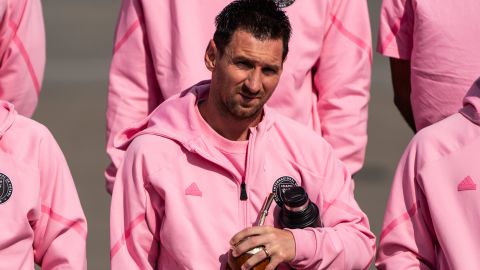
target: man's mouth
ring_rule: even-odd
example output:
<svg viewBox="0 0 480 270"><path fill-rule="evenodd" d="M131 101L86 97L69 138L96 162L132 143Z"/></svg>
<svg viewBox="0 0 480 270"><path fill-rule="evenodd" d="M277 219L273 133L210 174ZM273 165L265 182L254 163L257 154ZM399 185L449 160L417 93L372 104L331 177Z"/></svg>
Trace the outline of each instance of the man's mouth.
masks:
<svg viewBox="0 0 480 270"><path fill-rule="evenodd" d="M243 97L243 98L249 100L258 99L261 97L258 95L254 94L250 94L242 92L242 93L239 94Z"/></svg>

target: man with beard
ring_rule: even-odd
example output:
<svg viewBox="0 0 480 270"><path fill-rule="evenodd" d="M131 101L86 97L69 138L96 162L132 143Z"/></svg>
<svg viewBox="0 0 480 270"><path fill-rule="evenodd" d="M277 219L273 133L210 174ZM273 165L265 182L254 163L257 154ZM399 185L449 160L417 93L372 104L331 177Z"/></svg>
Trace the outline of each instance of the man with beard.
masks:
<svg viewBox="0 0 480 270"><path fill-rule="evenodd" d="M211 74L211 81L204 81L162 103L145 121L123 133L119 142L122 148L128 148L114 187L111 211L111 269L225 269L229 258L237 257L249 250L260 246L262 251L255 254L243 264L242 269L249 269L263 260L270 260L266 269L290 269L323 269L329 267L337 269L365 269L373 257L375 239L369 228L367 217L358 206L353 195L352 181L346 167L336 158L329 144L309 128L279 114L265 105L277 86L287 54L291 28L287 16L273 1L239 0L231 3L216 18L217 29L205 52L204 62ZM319 208L324 228L281 229L277 214L268 215L263 226L256 226L259 212L265 197L286 182L303 187Z"/></svg>

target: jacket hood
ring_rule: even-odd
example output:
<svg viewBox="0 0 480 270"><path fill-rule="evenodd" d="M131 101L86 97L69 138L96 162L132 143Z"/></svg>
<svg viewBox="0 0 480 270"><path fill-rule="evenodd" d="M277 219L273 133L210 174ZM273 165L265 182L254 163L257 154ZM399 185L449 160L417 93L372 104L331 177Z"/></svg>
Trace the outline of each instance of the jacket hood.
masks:
<svg viewBox="0 0 480 270"><path fill-rule="evenodd" d="M478 125L480 125L480 78L478 78L473 84L467 93L463 101L463 107L460 111L460 113L464 115L467 118L474 123Z"/></svg>
<svg viewBox="0 0 480 270"><path fill-rule="evenodd" d="M134 138L141 135L146 134L156 135L168 138L176 141L184 145L187 149L191 150L200 144L204 145L200 129L200 124L194 120L197 113L195 104L199 98L207 97L210 86L210 80L202 81L188 89L166 100L160 105L148 116L143 120L124 130L117 135L114 140L114 146L119 149L125 150ZM270 110L264 105L264 116L262 120L256 128L260 130L266 129L272 125L272 121L266 115L271 115Z"/></svg>
<svg viewBox="0 0 480 270"><path fill-rule="evenodd" d="M2 137L8 130L12 125L17 115L17 113L14 109L14 105L8 102L4 101L0 101L0 137Z"/></svg>

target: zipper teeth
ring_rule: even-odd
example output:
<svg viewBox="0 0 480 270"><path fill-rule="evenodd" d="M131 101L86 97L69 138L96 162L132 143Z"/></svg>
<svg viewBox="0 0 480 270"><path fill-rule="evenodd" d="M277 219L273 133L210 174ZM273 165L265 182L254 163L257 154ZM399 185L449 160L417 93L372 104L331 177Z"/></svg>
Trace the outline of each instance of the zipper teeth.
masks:
<svg viewBox="0 0 480 270"><path fill-rule="evenodd" d="M245 176L243 180L243 182L245 185L245 192L247 195L247 200L243 201L242 202L244 209L244 228L247 228L248 224L248 206L247 202L248 200L247 183L247 179L250 179L249 174L251 170L251 166L253 158L253 154L252 156L254 146L253 142L255 141L256 134L253 129L252 131L251 129L250 136L251 136L249 140L247 151L245 174Z"/></svg>

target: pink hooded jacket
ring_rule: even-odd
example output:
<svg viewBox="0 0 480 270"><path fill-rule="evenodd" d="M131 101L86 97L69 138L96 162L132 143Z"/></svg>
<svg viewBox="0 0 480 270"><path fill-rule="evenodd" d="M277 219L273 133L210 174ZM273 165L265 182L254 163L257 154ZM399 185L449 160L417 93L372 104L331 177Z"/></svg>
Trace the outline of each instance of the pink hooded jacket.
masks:
<svg viewBox="0 0 480 270"><path fill-rule="evenodd" d="M333 147L338 157L345 162L351 173L357 172L363 164L367 139L367 119L372 57L371 52L371 35L366 0L298 0L285 9L292 25L293 33L290 43L290 51L285 63L283 73L276 91L268 103L283 114L311 127L324 137ZM107 152L112 162L106 172L107 188L110 193L117 168L123 157L123 151L113 148L113 141L116 134L133 123L139 122L162 102L171 96L184 90L201 80L208 79L212 76L203 64L205 49L215 30L214 18L231 0L200 0L190 1L168 0L123 0L116 32L115 45L110 73L107 115Z"/></svg>
<svg viewBox="0 0 480 270"><path fill-rule="evenodd" d="M291 265L298 269L364 269L368 267L375 249L375 237L370 231L367 217L360 209L353 196L353 183L347 170L342 163L335 158L330 146L320 136L309 129L266 108L264 118L258 126L252 129L249 137L246 169L243 179L236 179L232 163L222 161L223 154L208 142L199 131L201 122L195 121L197 96L202 96L209 90L209 84L202 83L161 104L147 120L117 137L117 143L123 143L122 147L128 147L125 158L118 174L112 198L111 217L111 269L225 269L230 238L239 231L254 224L264 199L273 188L275 181L283 176L290 176L309 193L309 197L319 206L324 227L292 230L296 244L296 255ZM277 225L278 206L267 218L265 225ZM248 200L240 200L241 185L244 180Z"/></svg>
<svg viewBox="0 0 480 270"><path fill-rule="evenodd" d="M27 118L17 115L10 103L0 101L0 233L0 269L30 270L34 269L34 263L40 265L42 270L55 269L86 269L86 247L87 225L68 166L60 149L49 131L43 126Z"/></svg>
<svg viewBox="0 0 480 270"><path fill-rule="evenodd" d="M394 180L385 216L376 263L378 269L480 269L480 231L478 227L480 220L480 113L480 80L477 80L466 96L463 109L458 113L420 131L411 142L401 160Z"/></svg>
<svg viewBox="0 0 480 270"><path fill-rule="evenodd" d="M40 0L4 0L0 2L0 100L5 100L15 105L16 110L24 116L31 117L36 108L43 78L45 62L45 36L41 2Z"/></svg>
<svg viewBox="0 0 480 270"><path fill-rule="evenodd" d="M380 16L379 30L377 50L382 54L389 57L410 60L411 68L411 104L417 130L421 129L457 112L462 106L462 100L469 88L480 73L480 51L478 46L480 33L480 0L462 0L461 4L456 0L383 0Z"/></svg>

